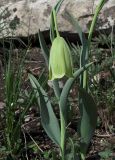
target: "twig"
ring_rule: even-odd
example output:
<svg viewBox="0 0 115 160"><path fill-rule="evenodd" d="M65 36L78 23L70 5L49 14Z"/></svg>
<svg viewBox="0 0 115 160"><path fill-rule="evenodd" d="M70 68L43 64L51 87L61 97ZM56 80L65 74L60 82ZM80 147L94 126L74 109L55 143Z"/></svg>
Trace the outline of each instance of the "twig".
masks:
<svg viewBox="0 0 115 160"><path fill-rule="evenodd" d="M31 135L26 131L26 132L34 143L41 152L43 153L43 151L38 145Z"/></svg>
<svg viewBox="0 0 115 160"><path fill-rule="evenodd" d="M27 149L27 145L26 136L24 130L22 130L24 137L25 143L26 155L26 159L29 160L28 158Z"/></svg>
<svg viewBox="0 0 115 160"><path fill-rule="evenodd" d="M101 135L99 134L95 134L95 136L100 138L111 137L115 136L115 134L105 134Z"/></svg>

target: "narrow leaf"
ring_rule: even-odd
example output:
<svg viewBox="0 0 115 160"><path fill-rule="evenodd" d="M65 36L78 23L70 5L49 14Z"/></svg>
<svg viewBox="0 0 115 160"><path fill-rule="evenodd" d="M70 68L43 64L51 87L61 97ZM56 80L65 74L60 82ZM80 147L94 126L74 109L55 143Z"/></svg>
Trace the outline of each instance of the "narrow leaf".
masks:
<svg viewBox="0 0 115 160"><path fill-rule="evenodd" d="M89 42L88 47L90 47L90 45L92 37L93 32L98 18L100 12L104 5L104 4L108 2L108 0L100 0L100 2L96 8L92 22L90 28L88 38L88 44Z"/></svg>
<svg viewBox="0 0 115 160"><path fill-rule="evenodd" d="M42 53L46 63L46 64L48 68L49 58L49 50L47 46L41 31L39 29L39 35L38 33L39 38L40 46L42 50Z"/></svg>
<svg viewBox="0 0 115 160"><path fill-rule="evenodd" d="M55 6L54 8L56 12L57 14L59 10L61 6L61 4L62 4L64 0L59 0Z"/></svg>
<svg viewBox="0 0 115 160"><path fill-rule="evenodd" d="M88 64L78 70L74 73L74 78L69 78L64 86L64 87L61 94L60 99L60 107L62 108L60 108L63 114L65 121L67 120L67 115L68 111L67 104L68 95L75 81L80 75L81 74L93 64L91 63Z"/></svg>
<svg viewBox="0 0 115 160"><path fill-rule="evenodd" d="M78 21L78 20L73 17L73 15L71 15L66 9L65 15L70 23L71 23L79 35L79 37L83 46L85 46L87 42L86 37L85 39L85 34L83 33Z"/></svg>
<svg viewBox="0 0 115 160"><path fill-rule="evenodd" d="M49 100L47 95L43 88L41 87L39 83L33 75L29 74L29 77L31 84L35 90L36 96L37 100L38 98L38 103L40 108L40 112L42 125L47 134L56 144L60 146L60 129L57 118L56 117L54 113L51 105L50 100Z"/></svg>
<svg viewBox="0 0 115 160"><path fill-rule="evenodd" d="M97 108L93 98L85 89L81 88L79 88L79 93L81 98L80 99L80 103L79 105L81 113L81 118L78 131L80 135L81 139L81 151L84 155L86 153L88 146L93 135L96 127L97 121Z"/></svg>

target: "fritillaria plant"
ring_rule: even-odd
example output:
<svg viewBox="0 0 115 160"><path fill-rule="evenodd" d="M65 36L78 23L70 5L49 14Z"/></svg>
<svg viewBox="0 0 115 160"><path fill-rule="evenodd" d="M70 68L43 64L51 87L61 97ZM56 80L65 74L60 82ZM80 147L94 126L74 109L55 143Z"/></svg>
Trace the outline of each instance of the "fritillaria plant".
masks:
<svg viewBox="0 0 115 160"><path fill-rule="evenodd" d="M47 94L43 88L37 80L33 75L29 74L29 78L32 85L35 91L35 95L37 99L40 110L41 119L42 125L47 134L56 145L60 148L61 158L63 160L67 160L66 145L67 145L66 140L70 139L71 146L72 152L72 159L77 160L81 159L84 160L87 152L88 147L95 130L97 121L97 108L94 100L89 90L88 85L88 71L89 67L94 63L89 61L89 56L90 46L92 35L96 22L98 16L101 9L106 1L107 0L101 0L95 12L94 17L90 29L88 39L84 35L77 21L68 12L67 15L72 25L74 26L78 33L82 44L82 49L80 55L80 68L73 73L73 67L72 63L71 52L69 46L62 36L61 37L58 31L57 23L56 19L56 15L63 1L64 0L59 0L56 5L52 10L51 14L50 35L51 41L52 43L50 51L49 51L42 34L39 30L39 38L41 49L42 49L44 58L45 58L46 64L49 69L49 79L52 80L54 93L58 101L59 108L60 114L60 120L58 120L53 110L52 104ZM79 147L79 151L77 154L74 146L74 142L72 141L71 137L68 137L67 131L68 121L68 114L70 107L68 104L68 96L72 87L73 87L74 83L78 79L79 102L80 118L78 127L78 134L80 138ZM63 76L67 76L68 78L61 92L60 90L59 85L59 79L63 77Z"/></svg>

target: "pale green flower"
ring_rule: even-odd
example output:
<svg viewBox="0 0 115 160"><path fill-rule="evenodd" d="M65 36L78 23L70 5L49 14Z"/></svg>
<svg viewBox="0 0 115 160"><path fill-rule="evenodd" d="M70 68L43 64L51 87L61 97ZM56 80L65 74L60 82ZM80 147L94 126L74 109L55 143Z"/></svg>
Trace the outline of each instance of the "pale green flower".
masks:
<svg viewBox="0 0 115 160"><path fill-rule="evenodd" d="M63 38L58 35L54 40L52 44L52 46L50 52L49 67L49 79L52 80L56 79L61 78L66 75L68 77L73 77L73 73L72 60L70 50L68 45L64 39L65 38Z"/></svg>

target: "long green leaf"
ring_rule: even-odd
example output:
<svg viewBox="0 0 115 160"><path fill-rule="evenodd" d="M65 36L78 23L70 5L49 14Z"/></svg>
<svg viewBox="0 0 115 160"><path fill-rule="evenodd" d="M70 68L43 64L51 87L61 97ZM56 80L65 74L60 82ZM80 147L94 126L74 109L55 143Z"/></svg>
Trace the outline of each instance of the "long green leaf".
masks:
<svg viewBox="0 0 115 160"><path fill-rule="evenodd" d="M77 19L74 18L72 14L70 14L66 9L65 14L65 15L70 23L71 23L79 35L80 41L81 39L82 46L85 46L87 43L87 39L86 41L85 35L82 31L82 30Z"/></svg>
<svg viewBox="0 0 115 160"><path fill-rule="evenodd" d="M68 95L70 91L72 86L77 78L78 77L79 77L81 73L89 67L92 63L91 63L89 64L88 64L85 66L81 68L77 71L74 73L74 78L69 78L64 86L64 87L61 94L59 104L60 110L61 126L61 146L63 159L64 159L65 153L65 142L66 138L65 140L66 134L66 128L68 121L68 119L69 105L67 104L68 100Z"/></svg>
<svg viewBox="0 0 115 160"><path fill-rule="evenodd" d="M56 12L57 14L59 10L61 6L61 4L62 4L64 0L59 0L55 6L54 8Z"/></svg>
<svg viewBox="0 0 115 160"><path fill-rule="evenodd" d="M104 5L108 0L100 0L100 2L96 8L94 16L90 27L88 38L88 47L90 47L90 43L91 43L92 36L94 29L95 26L100 12Z"/></svg>
<svg viewBox="0 0 115 160"><path fill-rule="evenodd" d="M57 118L56 117L54 113L51 105L50 100L49 100L47 95L43 88L41 87L39 83L33 75L29 74L29 77L31 84L35 90L37 101L38 99L38 103L40 108L40 112L42 125L47 134L56 144L60 146L60 129Z"/></svg>
<svg viewBox="0 0 115 160"><path fill-rule="evenodd" d="M84 89L83 88L79 88L79 93L81 98L80 101L80 109L82 109L81 114L81 118L80 123L78 129L79 135L80 133L81 141L81 146L80 148L82 153L85 154L86 154L87 149L91 139L94 133L96 127L97 119L97 107L92 96Z"/></svg>
<svg viewBox="0 0 115 160"><path fill-rule="evenodd" d="M86 70L93 64L91 63L88 64L78 70L74 73L74 78L69 78L64 86L64 87L61 94L60 99L60 107L62 108L60 108L64 117L64 118L66 122L68 109L67 106L67 101L68 95L75 81L80 75L81 74Z"/></svg>
<svg viewBox="0 0 115 160"><path fill-rule="evenodd" d="M47 46L41 31L39 29L39 35L38 33L40 45L42 50L42 53L46 63L46 64L48 68L49 58L49 50Z"/></svg>

